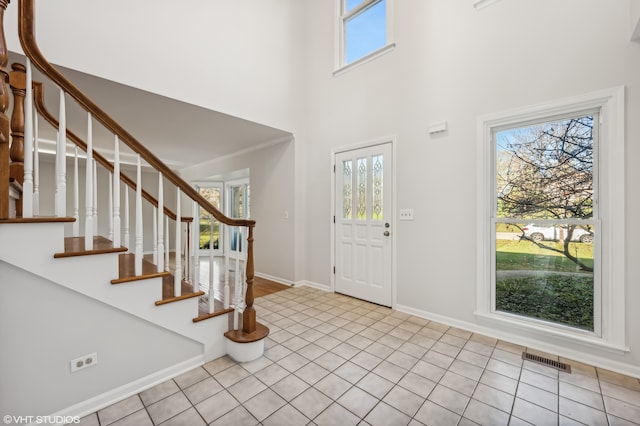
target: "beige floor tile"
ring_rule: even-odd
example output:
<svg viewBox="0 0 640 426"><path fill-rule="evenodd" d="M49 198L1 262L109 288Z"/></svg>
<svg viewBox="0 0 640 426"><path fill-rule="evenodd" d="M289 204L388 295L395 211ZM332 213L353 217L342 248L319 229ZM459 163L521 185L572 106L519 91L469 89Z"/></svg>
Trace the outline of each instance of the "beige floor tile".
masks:
<svg viewBox="0 0 640 426"><path fill-rule="evenodd" d="M499 390L480 383L474 392L472 398L479 401L496 408L507 413L510 413L512 408L515 397L511 394Z"/></svg>
<svg viewBox="0 0 640 426"><path fill-rule="evenodd" d="M394 426L407 424L411 418L402 412L383 402L379 402L373 409L364 419L366 422L372 426Z"/></svg>
<svg viewBox="0 0 640 426"><path fill-rule="evenodd" d="M500 426L502 425L507 426L509 422L509 414L489 405L483 403L479 401L472 399L469 403L464 412L464 417L469 419L479 424L486 424L494 426Z"/></svg>
<svg viewBox="0 0 640 426"><path fill-rule="evenodd" d="M461 416L437 404L427 400L418 411L414 417L424 425L445 426L457 425L461 417Z"/></svg>
<svg viewBox="0 0 640 426"><path fill-rule="evenodd" d="M360 418L364 418L369 412L379 401L378 399L359 388L353 387L339 398L337 402L345 408Z"/></svg>
<svg viewBox="0 0 640 426"><path fill-rule="evenodd" d="M327 376L313 386L332 399L336 400L350 388L351 388L352 384L336 375L332 373Z"/></svg>
<svg viewBox="0 0 640 426"><path fill-rule="evenodd" d="M273 391L271 389L267 389L245 402L244 407L259 421L261 421L268 417L286 404L286 401Z"/></svg>
<svg viewBox="0 0 640 426"><path fill-rule="evenodd" d="M287 404L272 414L261 423L265 426L291 426L306 425L310 420L292 406ZM242 423L237 423L235 424L239 425Z"/></svg>
<svg viewBox="0 0 640 426"><path fill-rule="evenodd" d="M334 402L331 399L316 389L314 388L309 388L290 402L300 412L310 419L313 419L330 405Z"/></svg>
<svg viewBox="0 0 640 426"><path fill-rule="evenodd" d="M275 384L271 386L271 389L277 393L283 398L287 401L290 401L299 395L311 386L305 382L301 379L294 375L289 375L284 378Z"/></svg>
<svg viewBox="0 0 640 426"><path fill-rule="evenodd" d="M439 384L435 388L428 397L428 400L437 404L457 414L462 415L466 406L469 401L470 397Z"/></svg>
<svg viewBox="0 0 640 426"><path fill-rule="evenodd" d="M364 390L379 399L383 398L387 393L394 385L395 382L386 379L372 372L362 378L356 385L358 387L363 390Z"/></svg>
<svg viewBox="0 0 640 426"><path fill-rule="evenodd" d="M181 391L146 407L149 415L155 424L159 424L192 407L192 405L185 395Z"/></svg>
<svg viewBox="0 0 640 426"><path fill-rule="evenodd" d="M119 402L103 409L98 412L98 415L101 425L108 425L127 416L144 408L142 401L138 395L134 395Z"/></svg>
<svg viewBox="0 0 640 426"><path fill-rule="evenodd" d="M425 398L418 395L400 386L396 386L384 396L383 401L384 402L402 412L412 418L425 401Z"/></svg>
<svg viewBox="0 0 640 426"><path fill-rule="evenodd" d="M559 414L582 423L584 424L596 426L607 424L607 418L604 412L580 403L561 397L559 403Z"/></svg>
<svg viewBox="0 0 640 426"><path fill-rule="evenodd" d="M187 388L183 391L192 404L196 404L214 395L219 392L224 388L220 385L217 381L211 377L195 384Z"/></svg>
<svg viewBox="0 0 640 426"><path fill-rule="evenodd" d="M356 415L337 403L333 403L318 416L314 420L312 424L319 426L334 426L338 425L343 426L354 426L360 424L361 420Z"/></svg>

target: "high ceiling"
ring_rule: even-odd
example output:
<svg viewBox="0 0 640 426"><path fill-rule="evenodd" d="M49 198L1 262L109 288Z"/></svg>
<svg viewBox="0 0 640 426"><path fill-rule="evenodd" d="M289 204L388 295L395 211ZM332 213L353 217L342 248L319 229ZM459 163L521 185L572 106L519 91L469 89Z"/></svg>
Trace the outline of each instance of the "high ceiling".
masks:
<svg viewBox="0 0 640 426"><path fill-rule="evenodd" d="M58 66L61 72L140 142L171 167L177 169L235 153L288 138L291 133L172 99ZM87 115L71 98L66 96L67 127L86 141ZM113 151L114 136L93 120L93 144L110 158L109 152ZM59 104L59 90L34 70L34 80L45 82L45 102L48 109L54 116L58 116ZM42 120L39 126L39 139L56 141L56 130ZM11 53L9 63L18 62L25 64L24 56ZM168 76L167 84L179 84ZM128 150L120 145L124 156Z"/></svg>

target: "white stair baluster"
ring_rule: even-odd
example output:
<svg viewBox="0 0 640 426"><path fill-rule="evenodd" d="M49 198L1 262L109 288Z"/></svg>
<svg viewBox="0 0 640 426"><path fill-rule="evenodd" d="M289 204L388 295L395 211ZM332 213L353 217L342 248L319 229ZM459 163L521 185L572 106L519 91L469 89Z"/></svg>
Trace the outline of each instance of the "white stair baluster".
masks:
<svg viewBox="0 0 640 426"><path fill-rule="evenodd" d="M33 106L32 73L30 58L26 58L26 94L24 103L25 115L24 144L24 169L23 192L23 217L28 218L33 217Z"/></svg>
<svg viewBox="0 0 640 426"><path fill-rule="evenodd" d="M120 206L120 170L119 147L119 141L116 134L114 145L114 162L113 185L113 247L121 247L121 229Z"/></svg>
<svg viewBox="0 0 640 426"><path fill-rule="evenodd" d="M129 189L128 185L125 185L124 209L124 217L123 234L124 232L123 238L123 242L126 246L129 252L131 252L130 235L129 227L130 223L129 194L128 195Z"/></svg>
<svg viewBox="0 0 640 426"><path fill-rule="evenodd" d="M74 170L73 193L73 216L75 220L72 226L72 232L74 237L79 237L80 233L80 227L79 220L80 222L79 211L79 179L78 156L78 148L76 145L75 149L74 162Z"/></svg>
<svg viewBox="0 0 640 426"><path fill-rule="evenodd" d="M34 182L33 205L33 213L35 217L39 215L40 196L39 191L39 146L38 123L38 114L34 110L34 153L33 157L34 165Z"/></svg>
<svg viewBox="0 0 640 426"><path fill-rule="evenodd" d="M209 247L209 313L213 313L215 309L214 302L215 304L215 290L214 286L215 282L214 257L214 245L213 232L214 230L213 217L209 215L210 221L210 225L209 230L210 234ZM225 308L228 308L229 303L228 299L224 299Z"/></svg>
<svg viewBox="0 0 640 426"><path fill-rule="evenodd" d="M55 209L55 215L58 217L62 217L66 216L66 133L66 115L65 96L64 91L60 88L59 101L59 117L58 138L56 148L56 164Z"/></svg>
<svg viewBox="0 0 640 426"><path fill-rule="evenodd" d="M136 187L135 212L135 257L134 272L136 276L142 275L143 245L143 228L142 205L142 195L141 191L142 187L141 176L141 159L138 153L137 158Z"/></svg>
<svg viewBox="0 0 640 426"><path fill-rule="evenodd" d="M152 256L153 254L152 262L157 265L158 253L158 246L157 242L158 237L157 232L158 234L157 215L157 208L153 206L153 224L152 222L153 234L152 240L153 246L153 251Z"/></svg>
<svg viewBox="0 0 640 426"><path fill-rule="evenodd" d="M192 218L193 216L193 222L191 240L192 266L192 278L193 290L194 292L199 291L200 282L200 278L199 255L200 228L199 211L199 206L197 202L193 201L192 205L193 211Z"/></svg>
<svg viewBox="0 0 640 426"><path fill-rule="evenodd" d="M108 203L107 209L108 215L108 239L113 241L113 231L114 233L113 226L113 176L111 172L108 172Z"/></svg>
<svg viewBox="0 0 640 426"><path fill-rule="evenodd" d="M169 219L168 215L165 219L165 236L166 240L165 251L165 271L170 271L170 242L169 223Z"/></svg>
<svg viewBox="0 0 640 426"><path fill-rule="evenodd" d="M182 236L181 227L181 192L179 188L177 188L176 216L175 249L175 259L174 282L174 297L179 297L181 294L182 267L181 262L181 246L182 242L181 240Z"/></svg>
<svg viewBox="0 0 640 426"><path fill-rule="evenodd" d="M97 162L94 158L92 161L93 167L93 194L92 211L93 217L94 235L98 235L98 200L97 196L98 188L97 183L98 179L97 170Z"/></svg>
<svg viewBox="0 0 640 426"><path fill-rule="evenodd" d="M93 163L92 130L92 117L90 113L88 113L87 126L87 149L85 193L85 250L93 250L93 244L94 230L93 221L93 208L92 210L93 198Z"/></svg>
<svg viewBox="0 0 640 426"><path fill-rule="evenodd" d="M163 272L164 270L165 251L164 242L164 212L163 189L163 177L162 173L159 173L158 186L158 194L157 225L157 264L157 272Z"/></svg>

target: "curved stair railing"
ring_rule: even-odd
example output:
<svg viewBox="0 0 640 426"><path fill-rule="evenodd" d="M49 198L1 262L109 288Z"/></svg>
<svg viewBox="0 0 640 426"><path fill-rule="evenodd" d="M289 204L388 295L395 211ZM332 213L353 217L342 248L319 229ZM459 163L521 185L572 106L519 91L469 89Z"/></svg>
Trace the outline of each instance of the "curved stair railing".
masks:
<svg viewBox="0 0 640 426"><path fill-rule="evenodd" d="M179 298L184 286L183 278L192 283L194 294L199 290L198 232L191 226L192 218L183 217L181 210L181 199L191 199L193 215L199 226L200 208L223 225L237 228L235 234L246 236L246 246L236 262L236 278L234 304L234 326L224 335L236 342L250 342L260 340L268 335L268 329L256 322L256 312L253 306L254 256L253 246L255 221L229 218L218 210L194 188L182 179L48 62L37 45L35 33L35 0L18 0L18 24L20 41L27 60L26 66L16 65L11 73L7 71L8 58L2 25L2 18L10 0L0 0L0 219L7 219L10 215L11 193L15 194L21 186L21 200L16 201L16 212L27 218L37 215L39 209L37 169L38 153L35 121L39 115L58 130L56 169L56 217L68 216L66 212L66 145L69 140L87 154L86 171L84 221L84 250L92 250L97 230L97 195L95 178L98 163L112 176L109 180L109 236L116 248L120 246L121 232L125 234L124 242L128 244L127 214L129 196L124 197L125 221L120 218L120 181L136 192L135 218L135 276L142 275L143 236L142 231L142 198L155 207L153 232L154 260L158 273L168 269L169 259L169 220L175 221L175 265L173 290L175 298ZM45 108L42 84L32 82L31 64L60 88L60 114L58 120ZM65 108L65 96L72 98L87 114L87 142L66 127ZM114 162L110 161L95 151L92 141L92 127L95 120L114 135ZM132 179L120 171L119 150L120 143L124 144L137 155L136 180ZM143 160L158 173L158 194L157 199L142 189L141 166ZM176 189L176 206L174 212L164 205L164 180L171 183ZM9 103L9 91L5 82L10 82L16 100L25 99L23 104L17 101L11 123L6 114ZM194 322L219 314L214 305L214 290L210 288L207 313L197 315ZM77 204L77 158L74 167L74 216L79 223L81 212ZM230 308L229 287L225 285L224 308ZM10 128L14 143L9 144ZM11 179L14 183L10 189Z"/></svg>

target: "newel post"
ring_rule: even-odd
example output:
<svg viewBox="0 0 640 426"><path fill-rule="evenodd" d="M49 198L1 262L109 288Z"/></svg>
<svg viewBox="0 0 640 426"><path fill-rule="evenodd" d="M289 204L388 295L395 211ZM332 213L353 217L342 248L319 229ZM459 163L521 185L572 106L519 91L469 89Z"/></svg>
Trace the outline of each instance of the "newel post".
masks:
<svg viewBox="0 0 640 426"><path fill-rule="evenodd" d="M248 227L248 239L246 265L246 279L247 285L245 299L246 306L242 315L242 322L243 320L242 329L243 333L253 333L256 329L256 312L253 306L254 302L253 286L254 278L254 267L253 244L254 240L253 236L254 226L252 225Z"/></svg>
<svg viewBox="0 0 640 426"><path fill-rule="evenodd" d="M8 58L8 52L6 46L6 41L4 31L4 13L8 5L10 0L0 0L0 219L9 218L9 200L10 156L9 152L10 134L10 123L6 113L9 103L9 97L7 85L9 79L9 75L7 70Z"/></svg>

